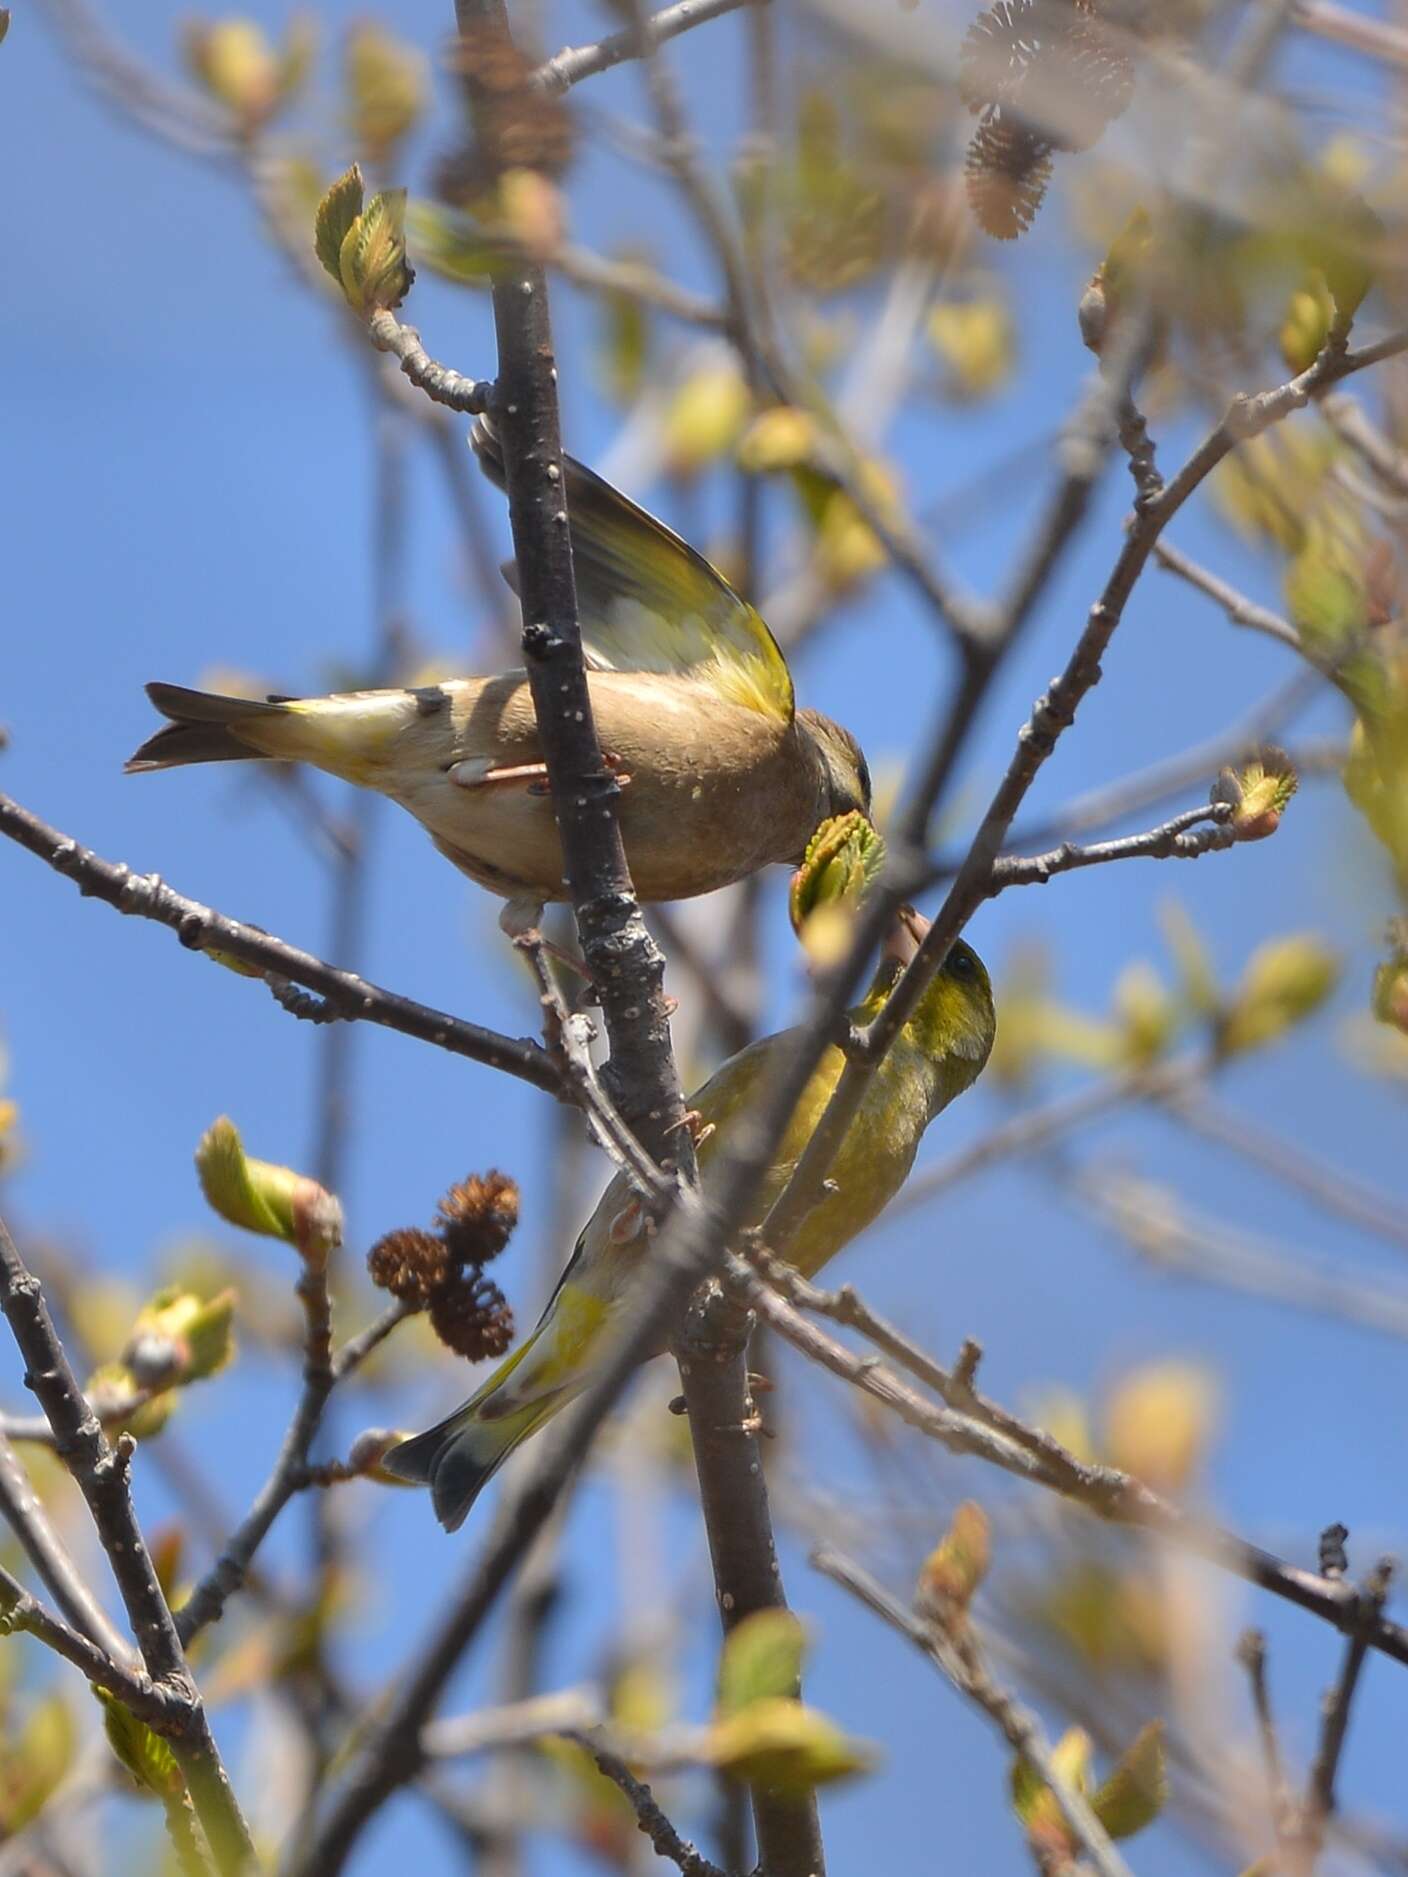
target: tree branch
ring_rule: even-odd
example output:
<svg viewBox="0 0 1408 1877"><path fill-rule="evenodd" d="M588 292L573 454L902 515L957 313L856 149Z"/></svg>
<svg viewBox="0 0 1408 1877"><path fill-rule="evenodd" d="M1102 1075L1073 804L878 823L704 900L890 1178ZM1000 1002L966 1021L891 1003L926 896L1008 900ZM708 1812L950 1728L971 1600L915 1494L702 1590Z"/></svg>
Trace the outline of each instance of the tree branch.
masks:
<svg viewBox="0 0 1408 1877"><path fill-rule="evenodd" d="M171 1698L166 1688L153 1682L148 1675L134 1673L123 1666L123 1657L115 1658L45 1608L7 1571L0 1567L0 1634L27 1632L80 1670L86 1679L115 1696L123 1705L157 1731L165 1733L184 1724L187 1706L183 1700Z"/></svg>
<svg viewBox="0 0 1408 1877"><path fill-rule="evenodd" d="M1153 830L1083 847L1068 840L1046 854L1030 857L999 857L993 864L988 885L989 898L1013 886L1044 884L1055 875L1096 865L1136 858L1195 858L1212 851L1223 851L1237 844L1241 836L1231 824L1232 807L1221 804L1205 804L1179 814ZM1199 829L1197 824L1210 820L1214 825Z"/></svg>
<svg viewBox="0 0 1408 1877"><path fill-rule="evenodd" d="M130 1644L120 1635L83 1580L80 1572L56 1533L21 1461L4 1435L0 1433L0 1513L11 1528L42 1582L47 1585L66 1622L116 1663L126 1662L131 1656Z"/></svg>
<svg viewBox="0 0 1408 1877"><path fill-rule="evenodd" d="M626 1763L590 1734L568 1731L564 1737L575 1741L589 1753L600 1771L618 1787L632 1805L639 1830L648 1838L658 1856L673 1862L685 1877L726 1877L722 1871L679 1834L654 1797L649 1786L636 1778ZM773 1867L764 1865L770 1877Z"/></svg>
<svg viewBox="0 0 1408 1877"><path fill-rule="evenodd" d="M230 1597L243 1585L251 1562L282 1509L305 1484L308 1453L319 1428L330 1393L414 1311L400 1301L392 1305L334 1355L326 1342L330 1328L324 1279L321 1296L303 1297L307 1318L303 1390L269 1476L216 1561L176 1614L176 1626L183 1645L188 1645L210 1623L219 1620Z"/></svg>
<svg viewBox="0 0 1408 1877"><path fill-rule="evenodd" d="M128 1476L133 1443L124 1434L112 1448L83 1396L49 1316L40 1285L26 1269L6 1227L0 1219L0 1303L27 1366L26 1379L54 1429L56 1449L83 1494L109 1562L148 1673L173 1707L173 1722L168 1734L219 1871L229 1877L247 1870L254 1861L253 1843L230 1786L132 1505Z"/></svg>
<svg viewBox="0 0 1408 1877"><path fill-rule="evenodd" d="M726 1636L743 1619L761 1610L787 1608L772 1526L759 1434L761 1423L748 1383L747 1352L753 1318L713 1282L697 1295L675 1344L699 1482L721 1622ZM825 1857L814 1791L797 1798L757 1783L750 1790L761 1866L767 1877L824 1877ZM800 1699L800 1683L792 1692Z"/></svg>
<svg viewBox="0 0 1408 1877"><path fill-rule="evenodd" d="M404 376L433 402L460 413L480 414L489 408L495 387L490 382L471 379L431 358L422 345L418 331L398 321L390 311L377 308L368 317L367 328L375 349L396 356Z"/></svg>
<svg viewBox="0 0 1408 1877"><path fill-rule="evenodd" d="M1052 1750L1037 1719L994 1680L972 1635L949 1634L905 1609L862 1567L828 1545L813 1551L810 1561L817 1570L846 1589L929 1658L964 1696L990 1718L1015 1752L1049 1788L1077 1844L1100 1877L1132 1877L1129 1869L1088 1803L1053 1764Z"/></svg>
<svg viewBox="0 0 1408 1877"><path fill-rule="evenodd" d="M538 66L527 81L533 88L555 94L563 93L582 80L644 55L640 32L634 27L607 36L599 42L580 47L565 47ZM701 25L746 6L767 4L767 0L680 0L649 17L650 40L663 44Z"/></svg>
<svg viewBox="0 0 1408 1877"><path fill-rule="evenodd" d="M922 1400L872 1357L858 1357L805 1320L781 1292L737 1258L730 1260L729 1276L751 1303L791 1346L887 1405L909 1424L955 1452L968 1453L1053 1491L1111 1523L1144 1531L1201 1557L1320 1618L1346 1634L1366 1634L1369 1647L1408 1665L1408 1629L1377 1614L1364 1617L1358 1591L1333 1577L1302 1570L1230 1532L1185 1511L1119 1469L1081 1462L1043 1430L1024 1422L977 1393L972 1385L981 1350L970 1342L953 1372L915 1351L932 1386L955 1408L943 1409ZM769 1264L788 1294L811 1306L812 1288L796 1272ZM914 1350L899 1333L884 1325L887 1341Z"/></svg>
<svg viewBox="0 0 1408 1877"><path fill-rule="evenodd" d="M378 987L256 928L225 916L172 890L155 875L136 875L124 864L107 861L48 825L7 796L0 794L0 832L74 882L84 896L96 897L123 913L150 919L171 929L190 950L227 954L254 968L254 975L289 979L318 993L340 1020L371 1022L506 1072L557 1095L562 1092L561 1076L537 1043L504 1036Z"/></svg>

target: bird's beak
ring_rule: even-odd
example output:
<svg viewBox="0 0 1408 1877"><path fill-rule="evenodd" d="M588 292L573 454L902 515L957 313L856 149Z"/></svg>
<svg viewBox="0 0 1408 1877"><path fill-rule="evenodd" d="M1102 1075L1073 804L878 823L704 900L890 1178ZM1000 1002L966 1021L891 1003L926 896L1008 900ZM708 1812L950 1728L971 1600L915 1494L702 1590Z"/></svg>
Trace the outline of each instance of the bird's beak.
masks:
<svg viewBox="0 0 1408 1877"><path fill-rule="evenodd" d="M902 968L912 962L923 939L929 930L930 922L914 908L906 905L900 908L883 949L882 958Z"/></svg>

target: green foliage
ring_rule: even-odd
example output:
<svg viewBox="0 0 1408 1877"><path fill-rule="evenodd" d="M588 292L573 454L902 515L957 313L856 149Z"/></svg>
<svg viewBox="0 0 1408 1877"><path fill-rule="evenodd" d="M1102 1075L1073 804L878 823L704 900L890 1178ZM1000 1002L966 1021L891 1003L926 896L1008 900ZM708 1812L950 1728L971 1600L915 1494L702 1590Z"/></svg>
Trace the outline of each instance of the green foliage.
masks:
<svg viewBox="0 0 1408 1877"><path fill-rule="evenodd" d="M1111 1839L1124 1839L1146 1828L1160 1813L1168 1797L1162 1721L1149 1722L1119 1757L1107 1780L1092 1792L1091 1771L1092 1748L1088 1736L1078 1728L1070 1729L1051 1752L1052 1768L1065 1785L1086 1800ZM1061 1865L1077 1857L1079 1846L1058 1805L1055 1794L1029 1762L1019 1756L1011 1770L1012 1806L1043 1868Z"/></svg>
<svg viewBox="0 0 1408 1877"><path fill-rule="evenodd" d="M110 1693L93 1685L91 1690L103 1710L104 1731L114 1754L140 1794L164 1800L180 1795L185 1788L179 1765L168 1743Z"/></svg>
<svg viewBox="0 0 1408 1877"><path fill-rule="evenodd" d="M956 1508L949 1529L922 1565L916 1589L916 1603L921 1612L947 1624L964 1617L988 1570L991 1552L991 1526L981 1506L969 1499Z"/></svg>
<svg viewBox="0 0 1408 1877"><path fill-rule="evenodd" d="M1339 961L1318 936L1308 933L1268 941L1255 951L1246 966L1223 1017L1217 1039L1222 1054L1229 1055L1271 1043L1313 1014L1331 994L1339 978Z"/></svg>
<svg viewBox="0 0 1408 1877"><path fill-rule="evenodd" d="M78 1745L76 1724L70 1707L60 1695L52 1694L40 1697L30 1709L18 1731L4 1738L0 1761L0 1835L7 1837L19 1833L36 1817L73 1766Z"/></svg>
<svg viewBox="0 0 1408 1877"><path fill-rule="evenodd" d="M347 117L358 144L373 164L385 165L393 158L398 145L419 119L425 105L427 89L427 62L420 52L393 37L374 21L364 20L354 24L345 40L344 77Z"/></svg>
<svg viewBox="0 0 1408 1877"><path fill-rule="evenodd" d="M802 864L792 876L789 892L789 911L793 927L812 958L822 963L844 950L856 912L880 875L885 855L884 840L862 812L854 811L824 821L810 838Z"/></svg>
<svg viewBox="0 0 1408 1877"><path fill-rule="evenodd" d="M1120 1756L1106 1781L1092 1794L1091 1807L1111 1838L1118 1840L1132 1836L1150 1825L1159 1815L1167 1801L1168 1791L1163 1722L1155 1719L1147 1724Z"/></svg>
<svg viewBox="0 0 1408 1877"><path fill-rule="evenodd" d="M874 1754L849 1738L826 1716L794 1699L770 1698L757 1700L730 1717L716 1722L709 1732L708 1756L712 1764L729 1776L789 1796L801 1797L816 1787L865 1772L874 1765Z"/></svg>
<svg viewBox="0 0 1408 1877"><path fill-rule="evenodd" d="M247 1157L239 1133L230 1118L221 1116L200 1140L195 1159L202 1190L213 1211L229 1222L260 1235L274 1237L295 1244L306 1257L321 1258L341 1243L342 1215L338 1201L310 1179L287 1168Z"/></svg>
<svg viewBox="0 0 1408 1877"><path fill-rule="evenodd" d="M325 193L315 214L315 248L320 262L342 292L352 310L362 316L399 306L415 277L406 260L405 231L406 191L382 191L363 206L364 187L360 167L354 163Z"/></svg>
<svg viewBox="0 0 1408 1877"><path fill-rule="evenodd" d="M720 1718L728 1718L757 1701L772 1698L795 1699L800 1680L805 1638L801 1623L788 1610L760 1610L741 1621L725 1639L720 1666L717 1711Z"/></svg>

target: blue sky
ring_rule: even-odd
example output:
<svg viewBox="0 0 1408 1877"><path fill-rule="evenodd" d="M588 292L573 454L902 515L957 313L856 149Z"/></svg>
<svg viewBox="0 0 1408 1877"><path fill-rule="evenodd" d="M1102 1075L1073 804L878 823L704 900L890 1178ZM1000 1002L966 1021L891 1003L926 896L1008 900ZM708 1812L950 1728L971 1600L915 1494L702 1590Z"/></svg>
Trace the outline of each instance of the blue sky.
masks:
<svg viewBox="0 0 1408 1877"><path fill-rule="evenodd" d="M18 14L0 56L10 256L3 382L7 599L0 659L3 788L82 842L316 951L328 932L328 873L265 790L220 769L124 780L120 762L152 726L141 684L235 664L290 690L323 688L372 648L373 441L363 363L328 310L292 283L240 184L121 123L76 77L42 18ZM1016 1401L1055 1381L1089 1392L1139 1362L1172 1354L1203 1358L1220 1376L1224 1419L1206 1490L1226 1521L1309 1565L1320 1526L1342 1518L1362 1566L1401 1534L1402 1356L1390 1339L1149 1272L1024 1167L1007 1167L875 1232L836 1269L943 1352L971 1333L987 1344L990 1391ZM145 1281L176 1242L209 1229L190 1168L195 1139L218 1112L236 1117L253 1151L298 1164L310 1154L318 1039L253 986L184 953L163 933L90 904L15 849L0 855L0 1034L29 1149L4 1198L16 1230L66 1238L93 1267ZM1093 1010L1130 960L1160 956L1158 905L1176 894L1230 976L1263 937L1314 927L1343 953L1342 989L1308 1033L1231 1071L1221 1096L1281 1133L1402 1195L1401 1109L1338 1051L1338 1026L1362 1007L1389 894L1371 847L1334 786L1307 787L1276 841L1188 866L1110 868L1004 898L980 914L969 935L995 969L1031 937L1050 947L1062 993ZM1004 1752L931 1671L812 1573L789 1537L788 1588L816 1634L812 1697L886 1749L884 1772L825 1803L832 1870L930 1867L1019 1874L1028 1864L1003 1800ZM527 1314L543 1253L554 1114L536 1092L396 1036L357 1033L347 1203L350 1261L387 1228L420 1217L467 1168L497 1163L524 1183L524 1221L503 1270ZM974 589L996 591L1053 472L1040 450L984 502L944 508L981 470L1058 423L1088 371L1072 312L1084 271L1058 192L1026 250L984 257L1015 278L1020 371L999 400L966 410L920 401L897 429L897 455L916 503L952 515L937 545ZM1032 813L1227 726L1289 670L1284 652L1233 629L1205 602L1152 572L1137 592L1094 693L1030 799ZM374 898L358 968L422 1000L525 1034L534 1012L494 926L498 906L448 871L410 820L385 807L373 819ZM847 721L878 765L920 746L948 670L942 643L899 580L878 580L798 664L799 694ZM1306 1254L1405 1286L1394 1255L1169 1124L1135 1116L1091 1138L1210 1211ZM385 1494L351 1511L373 1580L339 1646L348 1680L373 1690L473 1556L475 1527L445 1541L419 1495ZM983 712L950 811L961 832L1001 771L1025 709L1064 657L1115 553L1128 490L1118 467ZM403 613L426 650L471 665L485 655L482 605L461 561L434 458L411 443ZM685 283L712 291L711 269L656 180L588 137L570 189L574 234L603 251L643 242ZM186 1404L180 1436L236 1510L266 1471L292 1396L293 1374L254 1358ZM569 1523L553 1681L591 1672L611 1634L618 1525L609 1488L590 1480ZM1271 1632L1275 1688L1293 1751L1306 1752L1339 1645L1308 1618L1247 1594L1236 1606ZM1392 1664L1371 1661L1342 1781L1346 1802L1393 1813L1405 1688ZM588 369L595 309L571 290L554 291L568 447L594 461L617 429ZM673 56L696 118L722 150L738 126L742 27L731 19L695 35ZM786 1363L788 1421L840 1499L868 1486L866 1454L840 1432L832 1387ZM486 303L423 279L408 311L434 353L479 376L493 369ZM661 1515L670 1572L701 1587L683 1647L687 1710L700 1715L714 1646L697 1519L682 1498ZM403 1802L386 1814L352 1868L375 1872L393 1848L431 1873L457 1867L424 1813ZM1181 518L1175 539L1272 604L1276 574L1202 509ZM781 873L770 884L769 1016L784 1021L800 990L796 955L781 934ZM1362 68L1320 45L1287 62L1294 82L1367 102ZM935 1160L1001 1117L1001 1095L982 1087L938 1123L924 1153ZM448 1361L385 1408L401 1424L444 1411L466 1389ZM1204 1863L1176 1832L1161 1827L1134 1847L1140 1877L1183 1877ZM926 1464L936 1532L953 1497L999 1494L977 1468ZM224 1237L252 1289L291 1282L278 1247ZM131 28L137 49L169 66L181 8L151 5ZM611 23L594 9L554 9L545 46L594 38ZM600 112L639 113L639 75L626 68L589 87ZM428 49L443 41L450 11L415 0L395 25ZM330 164L341 157L328 49L313 110ZM236 1783L254 1778L259 1743L221 1715ZM546 1834L533 1844L532 1877L589 1868ZM491 1695L493 1648L466 1663L454 1706ZM270 1552L295 1567L306 1527L295 1507ZM143 1510L168 1513L160 1479L138 1467ZM18 1362L0 1351L4 1405L22 1402ZM354 10L325 6L328 47ZM934 32L950 44L961 14L935 11ZM1160 438L1166 467L1191 430ZM636 490L670 517L669 490ZM407 166L422 183L429 138ZM588 1162L582 1217L600 1172ZM1332 703L1307 722L1336 728Z"/></svg>

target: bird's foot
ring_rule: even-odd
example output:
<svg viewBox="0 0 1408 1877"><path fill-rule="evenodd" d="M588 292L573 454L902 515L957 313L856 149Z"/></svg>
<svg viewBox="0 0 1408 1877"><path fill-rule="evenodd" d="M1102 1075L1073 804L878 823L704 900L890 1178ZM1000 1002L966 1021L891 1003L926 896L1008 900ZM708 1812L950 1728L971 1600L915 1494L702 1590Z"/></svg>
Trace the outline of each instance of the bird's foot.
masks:
<svg viewBox="0 0 1408 1877"><path fill-rule="evenodd" d="M694 1109L689 1109L665 1131L670 1132L682 1129L687 1130L696 1149L716 1131L716 1124L705 1121L701 1111Z"/></svg>

